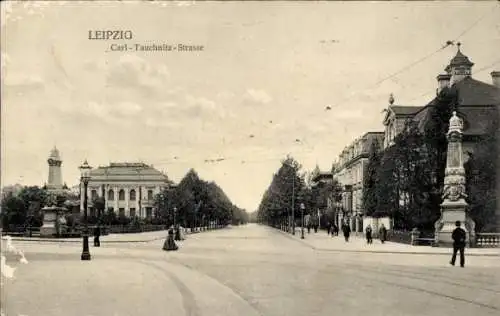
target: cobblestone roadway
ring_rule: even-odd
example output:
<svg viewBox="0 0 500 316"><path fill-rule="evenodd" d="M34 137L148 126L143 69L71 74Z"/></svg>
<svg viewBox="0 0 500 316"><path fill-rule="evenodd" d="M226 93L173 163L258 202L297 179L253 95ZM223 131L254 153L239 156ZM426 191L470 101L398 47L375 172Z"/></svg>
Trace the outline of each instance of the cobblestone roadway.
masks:
<svg viewBox="0 0 500 316"><path fill-rule="evenodd" d="M90 249L94 257L92 262L79 262L80 246L72 243L58 245L39 243L20 243L14 244L24 250L30 264L18 266L15 280L7 280L2 299L8 316L73 315L177 315L204 316L235 315L244 316L263 315L267 316L366 315L398 316L403 315L500 315L500 257L469 257L465 269L449 266L447 257L440 255L428 255L328 252L315 250L270 228L252 225L247 226L192 235L182 244L179 252L167 253L160 250L162 242L110 244Z"/></svg>

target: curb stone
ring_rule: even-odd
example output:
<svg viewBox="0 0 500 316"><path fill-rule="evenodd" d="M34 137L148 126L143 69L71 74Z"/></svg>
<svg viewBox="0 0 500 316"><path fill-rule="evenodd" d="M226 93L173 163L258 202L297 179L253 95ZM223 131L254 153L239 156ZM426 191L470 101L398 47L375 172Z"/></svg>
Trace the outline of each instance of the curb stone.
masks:
<svg viewBox="0 0 500 316"><path fill-rule="evenodd" d="M282 231L278 229L273 229L275 230L283 235L308 247L316 251L333 252L361 253L397 254L401 254L416 255L442 255L449 256L452 252L428 252L406 251L384 250L372 250L368 249L364 250L350 249L338 249L320 248L312 245L298 238L292 236L287 233ZM474 253L466 252L466 256L483 257L500 257L500 253L497 254L493 253Z"/></svg>

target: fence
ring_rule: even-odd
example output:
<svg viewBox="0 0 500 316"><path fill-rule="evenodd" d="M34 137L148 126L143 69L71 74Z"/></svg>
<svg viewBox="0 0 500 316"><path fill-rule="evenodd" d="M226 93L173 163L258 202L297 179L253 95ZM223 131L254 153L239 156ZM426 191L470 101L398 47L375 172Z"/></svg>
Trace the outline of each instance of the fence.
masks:
<svg viewBox="0 0 500 316"><path fill-rule="evenodd" d="M388 232L388 240L394 242L413 245L426 246L432 246L434 242L434 232L419 232L416 234L411 231L392 230Z"/></svg>

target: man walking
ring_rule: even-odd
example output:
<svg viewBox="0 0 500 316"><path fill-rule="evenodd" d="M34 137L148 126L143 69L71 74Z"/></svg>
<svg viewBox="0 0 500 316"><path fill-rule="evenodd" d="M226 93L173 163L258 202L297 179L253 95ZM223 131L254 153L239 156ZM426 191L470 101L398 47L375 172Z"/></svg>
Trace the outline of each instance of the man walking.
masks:
<svg viewBox="0 0 500 316"><path fill-rule="evenodd" d="M372 229L370 225L368 225L365 230L366 240L367 238L367 244L371 244L372 242Z"/></svg>
<svg viewBox="0 0 500 316"><path fill-rule="evenodd" d="M457 253L459 250L460 254L460 265L463 269L465 263L464 248L465 248L466 240L466 234L465 230L460 227L461 224L459 220L455 222L456 227L452 233L453 245L453 253L452 258L450 262L450 264L454 266L455 264Z"/></svg>
<svg viewBox="0 0 500 316"><path fill-rule="evenodd" d="M380 240L382 244L387 240L387 230L383 223L382 222L379 232Z"/></svg>
<svg viewBox="0 0 500 316"><path fill-rule="evenodd" d="M346 243L347 242L349 241L350 234L351 230L350 227L347 222L344 222L343 226L342 227L343 232Z"/></svg>

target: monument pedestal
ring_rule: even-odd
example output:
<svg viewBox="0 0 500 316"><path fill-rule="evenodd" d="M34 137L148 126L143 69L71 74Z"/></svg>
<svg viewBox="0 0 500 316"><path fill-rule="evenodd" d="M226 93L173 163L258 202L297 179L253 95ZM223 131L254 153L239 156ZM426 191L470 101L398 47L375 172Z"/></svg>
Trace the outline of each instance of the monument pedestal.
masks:
<svg viewBox="0 0 500 316"><path fill-rule="evenodd" d="M42 209L43 217L43 224L40 228L40 236L43 237L52 237L56 236L57 232L56 221L57 223L57 215L58 211L57 208L51 207L46 207Z"/></svg>
<svg viewBox="0 0 500 316"><path fill-rule="evenodd" d="M455 222L460 221L462 230L463 228L466 233L466 244L469 245L474 239L474 223L468 216L466 212L467 204L463 199L456 201L445 200L441 205L441 216L435 225L436 229L435 234L435 243L441 247L452 247L453 244L452 233L456 227Z"/></svg>
<svg viewBox="0 0 500 316"><path fill-rule="evenodd" d="M40 237L54 237L58 236L61 231L61 226L65 224L65 220L61 220L64 216L66 209L59 207L45 207L42 209L43 217L43 224L40 228Z"/></svg>

